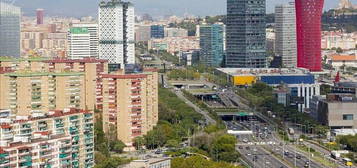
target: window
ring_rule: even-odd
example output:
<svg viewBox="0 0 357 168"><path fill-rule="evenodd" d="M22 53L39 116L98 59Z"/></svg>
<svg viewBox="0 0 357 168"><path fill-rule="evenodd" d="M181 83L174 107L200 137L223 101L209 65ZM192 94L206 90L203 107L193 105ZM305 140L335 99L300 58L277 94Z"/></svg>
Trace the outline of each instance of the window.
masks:
<svg viewBox="0 0 357 168"><path fill-rule="evenodd" d="M344 114L343 116L343 120L353 120L353 114Z"/></svg>

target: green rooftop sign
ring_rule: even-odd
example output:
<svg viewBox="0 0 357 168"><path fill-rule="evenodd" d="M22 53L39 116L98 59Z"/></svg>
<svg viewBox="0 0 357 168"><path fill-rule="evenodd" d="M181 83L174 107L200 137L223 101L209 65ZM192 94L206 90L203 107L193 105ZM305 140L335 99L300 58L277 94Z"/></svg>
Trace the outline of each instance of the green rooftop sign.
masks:
<svg viewBox="0 0 357 168"><path fill-rule="evenodd" d="M81 28L77 27L79 28L75 27L77 28L70 28L70 33L75 34L88 34L88 28Z"/></svg>

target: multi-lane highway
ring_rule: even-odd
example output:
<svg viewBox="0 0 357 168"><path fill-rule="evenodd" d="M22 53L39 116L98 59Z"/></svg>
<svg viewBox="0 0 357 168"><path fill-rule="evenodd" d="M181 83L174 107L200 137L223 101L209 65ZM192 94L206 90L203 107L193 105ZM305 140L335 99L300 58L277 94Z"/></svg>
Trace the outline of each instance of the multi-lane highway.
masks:
<svg viewBox="0 0 357 168"><path fill-rule="evenodd" d="M272 167L273 168L288 168L292 167L307 168L325 168L324 166L310 159L308 154L304 152L300 152L294 145L288 145L284 143L278 138L275 135L273 128L264 123L257 121L242 121L240 122L226 122L227 128L234 130L246 130L248 129L253 131L253 134L249 135L238 135L237 137L239 142L237 146L237 150L242 154L244 159L253 167L266 168Z"/></svg>

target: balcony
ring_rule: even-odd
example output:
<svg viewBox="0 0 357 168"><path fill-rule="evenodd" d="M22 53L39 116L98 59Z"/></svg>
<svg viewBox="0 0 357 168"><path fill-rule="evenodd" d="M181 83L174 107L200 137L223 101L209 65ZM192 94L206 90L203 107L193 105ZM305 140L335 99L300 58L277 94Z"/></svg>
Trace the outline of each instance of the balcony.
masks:
<svg viewBox="0 0 357 168"><path fill-rule="evenodd" d="M17 99L16 95L15 97L10 97L9 100L12 101L16 101Z"/></svg>
<svg viewBox="0 0 357 168"><path fill-rule="evenodd" d="M33 101L32 100L31 105L40 105L42 103L39 101Z"/></svg>

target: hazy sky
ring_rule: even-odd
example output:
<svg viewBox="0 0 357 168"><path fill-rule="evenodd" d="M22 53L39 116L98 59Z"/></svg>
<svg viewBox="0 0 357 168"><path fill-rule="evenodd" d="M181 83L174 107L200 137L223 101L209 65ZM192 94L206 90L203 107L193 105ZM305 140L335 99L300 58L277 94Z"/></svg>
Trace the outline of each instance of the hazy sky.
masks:
<svg viewBox="0 0 357 168"><path fill-rule="evenodd" d="M201 16L223 14L225 14L226 8L226 0L129 0L133 2L136 8L136 13L141 14L148 13L154 16L167 15L182 15L185 13ZM47 14L52 15L56 15L75 16L77 17L89 15L96 16L97 14L97 7L100 0L16 0L15 4L22 7L25 15L34 15L34 10L37 8L44 8ZM273 12L275 5L281 3L287 3L289 0L267 0L267 12L269 13ZM338 0L325 0L325 9L328 9L336 7L338 3ZM352 0L353 3L357 4L357 0Z"/></svg>

